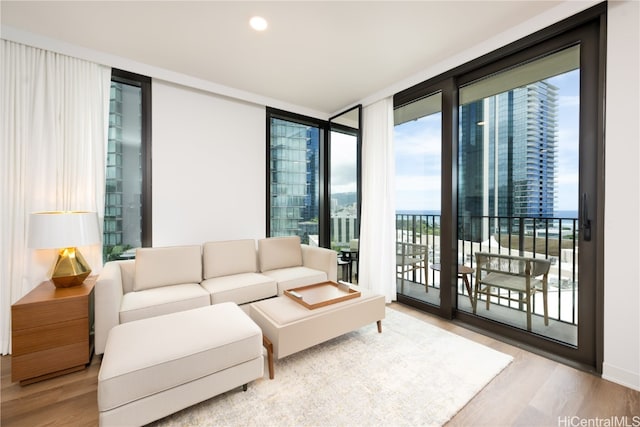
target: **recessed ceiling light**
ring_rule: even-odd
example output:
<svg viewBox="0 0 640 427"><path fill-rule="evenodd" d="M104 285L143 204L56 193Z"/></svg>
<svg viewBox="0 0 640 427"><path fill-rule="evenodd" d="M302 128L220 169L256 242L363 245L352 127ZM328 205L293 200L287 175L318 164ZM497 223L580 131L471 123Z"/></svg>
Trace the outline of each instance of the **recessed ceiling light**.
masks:
<svg viewBox="0 0 640 427"><path fill-rule="evenodd" d="M254 30L259 31L264 31L268 26L268 25L267 21L263 18L259 16L254 16L249 20L250 25Z"/></svg>

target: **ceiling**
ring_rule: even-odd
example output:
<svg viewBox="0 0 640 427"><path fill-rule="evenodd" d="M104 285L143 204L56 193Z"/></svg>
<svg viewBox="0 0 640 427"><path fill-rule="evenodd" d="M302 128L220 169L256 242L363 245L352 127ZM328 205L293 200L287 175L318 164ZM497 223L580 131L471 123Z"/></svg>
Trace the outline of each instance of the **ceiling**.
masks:
<svg viewBox="0 0 640 427"><path fill-rule="evenodd" d="M199 79L327 114L332 114L452 56L556 6L562 1L337 1L256 2L188 1L70 1L4 1L0 3L1 24L6 26L77 46L113 55ZM256 32L249 27L248 20L256 14L268 19L269 27L265 32Z"/></svg>

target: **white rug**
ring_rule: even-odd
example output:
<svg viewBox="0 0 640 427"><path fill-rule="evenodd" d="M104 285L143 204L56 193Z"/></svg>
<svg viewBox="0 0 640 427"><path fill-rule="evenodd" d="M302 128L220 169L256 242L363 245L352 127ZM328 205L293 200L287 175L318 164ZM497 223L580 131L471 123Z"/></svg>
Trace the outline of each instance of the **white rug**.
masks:
<svg viewBox="0 0 640 427"><path fill-rule="evenodd" d="M446 331L392 309L387 308L382 334L378 334L375 323L358 330L275 362L275 379L270 381L265 368L265 378L249 384L248 391L243 393L239 388L196 405L156 422L154 426L393 426L442 425L452 417L479 391L512 361L512 357Z"/></svg>

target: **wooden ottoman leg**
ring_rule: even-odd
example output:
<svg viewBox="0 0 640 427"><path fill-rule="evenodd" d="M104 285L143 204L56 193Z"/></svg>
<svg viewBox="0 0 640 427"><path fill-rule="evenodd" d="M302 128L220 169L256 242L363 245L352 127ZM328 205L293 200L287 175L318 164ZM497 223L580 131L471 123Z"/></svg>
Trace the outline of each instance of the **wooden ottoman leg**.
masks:
<svg viewBox="0 0 640 427"><path fill-rule="evenodd" d="M267 351L268 365L269 373L269 377L270 379L274 379L274 372L273 351L273 345L269 339L265 336L263 334L263 344Z"/></svg>
<svg viewBox="0 0 640 427"><path fill-rule="evenodd" d="M377 328L379 333L382 333L382 322L383 321L379 320L377 322Z"/></svg>

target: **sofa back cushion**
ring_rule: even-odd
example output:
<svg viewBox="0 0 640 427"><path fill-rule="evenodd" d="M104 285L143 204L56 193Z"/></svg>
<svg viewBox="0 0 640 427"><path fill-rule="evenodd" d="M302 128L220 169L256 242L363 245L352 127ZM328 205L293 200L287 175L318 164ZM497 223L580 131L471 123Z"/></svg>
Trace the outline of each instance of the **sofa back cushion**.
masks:
<svg viewBox="0 0 640 427"><path fill-rule="evenodd" d="M284 268L302 266L302 250L299 236L292 236L288 237L275 237L258 240L258 250L260 269L261 272Z"/></svg>
<svg viewBox="0 0 640 427"><path fill-rule="evenodd" d="M191 283L200 283L202 279L202 265L201 246L181 246L157 248L140 248L136 250L134 291L137 291L171 285Z"/></svg>
<svg viewBox="0 0 640 427"><path fill-rule="evenodd" d="M203 245L203 257L204 279L208 279L212 278L244 273L255 273L257 270L257 262L256 245L255 240L250 239L213 242L208 242Z"/></svg>
<svg viewBox="0 0 640 427"><path fill-rule="evenodd" d="M127 260L122 260L116 261L120 266L120 272L121 270L123 292L126 293L132 292L135 282L135 259L129 259Z"/></svg>

